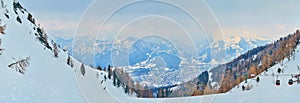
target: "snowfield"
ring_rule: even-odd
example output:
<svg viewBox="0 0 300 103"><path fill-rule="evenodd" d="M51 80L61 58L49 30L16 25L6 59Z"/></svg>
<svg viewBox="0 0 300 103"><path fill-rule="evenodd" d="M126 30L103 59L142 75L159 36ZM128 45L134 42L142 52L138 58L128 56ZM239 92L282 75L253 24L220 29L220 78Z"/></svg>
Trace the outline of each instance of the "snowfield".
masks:
<svg viewBox="0 0 300 103"><path fill-rule="evenodd" d="M4 2L7 6L8 14L10 17L8 20L3 14L5 11L5 9L1 9L1 25L7 24L6 25L5 35L0 34L0 38L2 39L2 43L1 48L5 49L0 57L0 102L3 103L70 103L85 102L78 90L74 73L72 69L66 65L66 60L67 56L66 53L59 53L59 58L54 58L52 53L49 49L44 50L45 47L35 38L34 31L33 29L34 25L27 20L27 13L23 14L19 11L18 12L23 23L21 24L16 21L16 16L13 10L13 0L4 0ZM17 60L27 58L25 57L29 57L32 59L28 62L31 64L27 67L27 70L24 75L19 73L13 69L7 66ZM15 58L16 60L12 59Z"/></svg>
<svg viewBox="0 0 300 103"><path fill-rule="evenodd" d="M145 98L138 98L134 95L136 94L130 95L125 94L123 89L114 87L111 80L108 79L104 81L104 75L107 75L107 72L99 71L95 69L91 68L86 65L86 75L82 76L80 69L81 63L73 58L74 69L67 65L67 53L60 50L59 54L59 58L54 58L53 52L45 48L36 38L34 34L35 30L33 30L34 25L27 20L27 11L23 15L19 10L18 13L23 22L22 25L15 20L16 16L13 11L13 0L4 0L4 2L7 6L10 18L8 19L3 15L1 15L1 25L7 24L6 25L5 35L0 34L2 41L1 48L6 49L1 56L0 54L0 103L86 103L84 102L93 103L157 103L236 103L285 103L296 102L300 96L299 90L300 92L299 84L289 85L287 83L291 76L278 76L281 81L281 86L275 86L275 80L277 79L277 68L284 68L284 74L298 74L299 72L296 66L300 65L300 52L299 54L300 47L298 46L295 60L284 60L283 67L279 64L276 65L271 68L264 74L259 75L260 79L260 83L256 83L255 79L249 79L247 84L244 82L241 83L239 88L235 87L227 93L192 97L172 98L153 99ZM29 65L24 75L19 73L13 69L8 67L8 65L26 57L30 57ZM242 91L241 86L243 85L253 85L252 89L248 91ZM1 13L5 13L5 9L1 9ZM273 72L275 76L272 76Z"/></svg>

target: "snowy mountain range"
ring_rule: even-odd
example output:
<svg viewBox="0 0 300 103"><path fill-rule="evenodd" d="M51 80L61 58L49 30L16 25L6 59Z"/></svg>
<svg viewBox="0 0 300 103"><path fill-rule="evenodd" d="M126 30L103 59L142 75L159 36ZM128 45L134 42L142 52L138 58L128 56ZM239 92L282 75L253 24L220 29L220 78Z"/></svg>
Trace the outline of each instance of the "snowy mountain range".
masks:
<svg viewBox="0 0 300 103"><path fill-rule="evenodd" d="M115 53L116 55L121 54L122 51L115 51L120 50L127 51L133 47L137 45L146 44L139 49L138 54L133 54L138 56L140 58L132 58L130 62L131 67L133 64L141 63L144 59L141 58L148 58L151 50L148 50L156 46L155 43L151 43L147 41L143 40L139 40L135 45L127 45L137 40L136 38L129 38L121 40L96 40L86 36L75 39L77 40L70 39L66 39L58 37L55 37L55 42L60 45L60 47L68 50L74 57L79 59L86 63L86 64L90 64L96 66L107 66L108 64L112 64L112 60L111 53ZM260 38L247 38L240 36L233 36L224 40L209 44L205 43L198 48L198 54L199 58L195 59L199 64L207 63L216 64L225 63L231 60L253 48L264 45L271 41L266 39ZM95 58L92 56L96 56L96 60L84 60L84 58ZM163 49L166 44L160 44L159 46ZM180 58L179 56L175 56L171 59ZM121 66L129 64L115 64ZM178 55L178 51L177 53L171 53L174 55ZM220 57L224 57L226 54L225 58L217 58ZM174 49L173 47L169 50ZM94 50L94 45L96 47ZM123 54L128 54L127 52ZM73 43L74 40L74 45Z"/></svg>
<svg viewBox="0 0 300 103"><path fill-rule="evenodd" d="M68 50L70 54L75 58L87 64L89 64L95 67L100 66L105 67L110 64L114 66L119 66L126 68L129 73L135 78L135 81L144 82L147 84L151 84L155 86L168 85L174 85L190 79L197 76L202 71L218 65L222 63L226 63L249 50L262 45L269 43L269 40L265 39L257 38L246 38L238 36L234 36L227 39L210 44L204 44L199 47L198 57L193 58L191 59L179 56L179 52L183 51L185 50L178 50L165 40L156 37L138 40L137 38L131 37L126 39L120 40L97 40L84 36L85 37L76 38L75 40L71 39L65 39L57 37L55 38L55 42L62 48ZM192 75L187 77L186 74ZM179 73L183 75L175 75ZM166 73L168 76L164 77ZM156 79L158 78L165 78L163 79Z"/></svg>
<svg viewBox="0 0 300 103"><path fill-rule="evenodd" d="M201 63L207 63L211 64L216 65L222 64L230 61L242 54L243 54L249 50L250 50L259 46L265 45L266 44L270 42L271 41L263 38L253 37L253 38L238 36L232 36L228 38L225 38L225 40L218 41L214 43L210 44L204 44L201 46L200 47L198 61Z"/></svg>

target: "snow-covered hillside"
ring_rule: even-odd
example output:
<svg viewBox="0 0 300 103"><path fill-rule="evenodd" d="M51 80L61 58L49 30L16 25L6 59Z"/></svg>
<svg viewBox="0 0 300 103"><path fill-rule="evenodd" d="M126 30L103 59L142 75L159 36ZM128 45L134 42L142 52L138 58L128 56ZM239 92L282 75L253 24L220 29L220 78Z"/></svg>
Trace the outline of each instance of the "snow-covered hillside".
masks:
<svg viewBox="0 0 300 103"><path fill-rule="evenodd" d="M16 20L17 16L13 10L13 0L0 0L7 7L1 8L1 13L0 17L1 21L1 24L6 25L5 34L0 36L2 43L1 47L5 49L0 57L0 102L3 103L68 103L85 102L80 93L77 86L75 77L73 69L66 65L67 54L63 52L59 53L59 58L54 58L52 52L44 47L36 38L34 34L36 31L32 29L37 27L27 20L27 12L22 13L22 11L18 9L17 12L19 16L22 21L22 24ZM21 74L14 69L8 67L8 65L14 62L17 60L27 58L25 57L30 57L29 65L24 75ZM5 17L4 12L9 16L9 18Z"/></svg>
<svg viewBox="0 0 300 103"><path fill-rule="evenodd" d="M58 55L58 58L55 58L53 52L45 47L37 38L35 34L37 26L27 20L28 11L24 11L24 14L20 9L16 9L17 13L14 13L13 8L13 0L0 0L6 7L1 9L1 26L6 24L5 35L0 34L1 46L4 50L0 56L0 103L87 103L85 102L92 103L106 102L115 103L122 102L110 95L113 94L117 97L124 98L131 97L124 93L121 89L112 86L112 81L108 80L102 84L100 83L103 76L108 74L105 72L99 72L98 77L97 76L98 71L89 67L86 64L86 75L82 76L80 69L80 62L73 58L74 67L72 68L67 65L68 54L61 49ZM8 67L10 64L30 56L29 65L24 74L22 74L12 68ZM21 23L16 20L18 15L23 22ZM9 15L8 19L4 14ZM132 96L131 96L133 98L137 98Z"/></svg>

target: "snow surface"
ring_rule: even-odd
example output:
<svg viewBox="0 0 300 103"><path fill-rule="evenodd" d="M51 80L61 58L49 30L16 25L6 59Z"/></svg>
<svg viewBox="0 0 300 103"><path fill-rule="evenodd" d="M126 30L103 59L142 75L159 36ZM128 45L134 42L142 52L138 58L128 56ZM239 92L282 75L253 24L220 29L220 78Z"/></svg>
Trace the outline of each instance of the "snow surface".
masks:
<svg viewBox="0 0 300 103"><path fill-rule="evenodd" d="M49 50L44 50L44 46L35 38L33 29L34 25L30 23L27 19L27 13L23 14L19 11L18 12L23 22L24 23L20 24L16 21L16 16L14 13L12 5L14 0L4 0L4 2L7 6L9 13L10 19L8 19L3 15L0 16L1 20L1 25L6 24L5 36L1 34L0 37L2 39L2 43L1 47L5 49L0 57L0 103L68 103L85 102L80 93L77 86L74 74L72 69L66 65L67 53L60 53L58 58L53 58L53 53ZM27 57L31 57L30 64L27 68L27 70L24 75L23 75L8 67L9 64L16 62L13 58L17 59L17 60L26 58ZM1 9L1 13L3 13L5 9Z"/></svg>

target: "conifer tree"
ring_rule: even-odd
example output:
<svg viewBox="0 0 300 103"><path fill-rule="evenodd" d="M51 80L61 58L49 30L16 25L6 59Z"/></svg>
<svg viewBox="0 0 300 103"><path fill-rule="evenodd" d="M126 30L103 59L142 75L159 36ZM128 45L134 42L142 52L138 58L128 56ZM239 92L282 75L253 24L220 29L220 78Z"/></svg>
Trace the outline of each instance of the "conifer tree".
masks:
<svg viewBox="0 0 300 103"><path fill-rule="evenodd" d="M112 70L110 65L108 65L108 78L111 79L112 74Z"/></svg>
<svg viewBox="0 0 300 103"><path fill-rule="evenodd" d="M67 63L68 65L71 66L72 69L74 65L72 61L72 60L68 54Z"/></svg>
<svg viewBox="0 0 300 103"><path fill-rule="evenodd" d="M115 71L113 71L113 85L116 86L117 84L117 76Z"/></svg>
<svg viewBox="0 0 300 103"><path fill-rule="evenodd" d="M99 67L98 65L97 70L102 71L102 67L100 65Z"/></svg>
<svg viewBox="0 0 300 103"><path fill-rule="evenodd" d="M53 49L54 57L58 58L58 51L59 53L57 46L57 44L55 43L53 43Z"/></svg>
<svg viewBox="0 0 300 103"><path fill-rule="evenodd" d="M82 62L82 64L80 68L81 73L84 77L86 73L84 64Z"/></svg>

